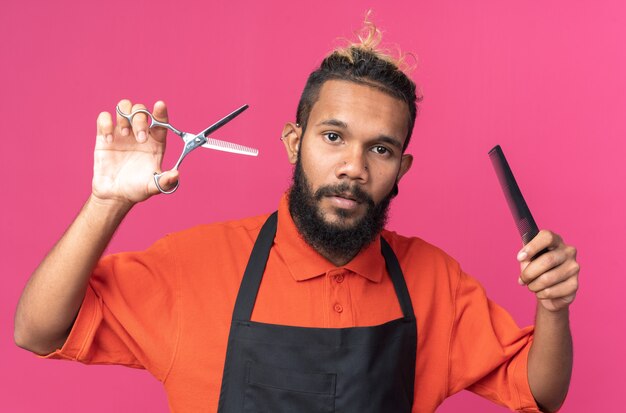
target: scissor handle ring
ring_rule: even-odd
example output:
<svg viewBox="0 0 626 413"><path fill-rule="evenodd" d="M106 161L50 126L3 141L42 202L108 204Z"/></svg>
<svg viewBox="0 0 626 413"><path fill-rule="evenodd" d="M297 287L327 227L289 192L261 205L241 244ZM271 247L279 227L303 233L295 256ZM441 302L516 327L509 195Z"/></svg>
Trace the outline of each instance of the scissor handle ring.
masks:
<svg viewBox="0 0 626 413"><path fill-rule="evenodd" d="M157 119L146 109L137 109L129 114L123 113L117 104L116 108L116 112L121 116L128 121L132 128L132 120L135 115L139 113L143 113L150 119L150 123L149 128L153 128L155 126L166 128L172 131L178 135L178 136L183 137L183 132L182 132L174 127L168 122L164 122Z"/></svg>
<svg viewBox="0 0 626 413"><path fill-rule="evenodd" d="M159 191L164 194L171 194L175 192L178 189L179 185L179 181L177 181L175 186L171 190L167 191L162 188L159 183L159 180L162 175L162 173L160 173L154 172L153 178L156 185Z"/></svg>

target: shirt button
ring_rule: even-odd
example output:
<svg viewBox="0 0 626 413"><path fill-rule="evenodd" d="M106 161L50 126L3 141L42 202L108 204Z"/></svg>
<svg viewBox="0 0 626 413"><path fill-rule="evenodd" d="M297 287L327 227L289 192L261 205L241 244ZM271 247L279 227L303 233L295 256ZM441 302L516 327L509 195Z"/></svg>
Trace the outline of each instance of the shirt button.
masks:
<svg viewBox="0 0 626 413"><path fill-rule="evenodd" d="M340 275L335 276L335 281L338 283L342 283L344 280L344 275L342 274L338 274Z"/></svg>
<svg viewBox="0 0 626 413"><path fill-rule="evenodd" d="M337 313L341 313L343 311L343 307L339 304L335 304L334 309Z"/></svg>

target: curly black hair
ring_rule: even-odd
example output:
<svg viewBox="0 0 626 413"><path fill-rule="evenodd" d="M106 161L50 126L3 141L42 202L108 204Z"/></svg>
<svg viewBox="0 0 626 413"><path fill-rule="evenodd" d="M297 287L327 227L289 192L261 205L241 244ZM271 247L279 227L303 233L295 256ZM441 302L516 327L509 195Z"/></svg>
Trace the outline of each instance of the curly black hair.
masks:
<svg viewBox="0 0 626 413"><path fill-rule="evenodd" d="M360 43L354 43L345 48L335 50L323 60L319 68L312 72L309 76L299 101L296 116L296 121L305 131L309 115L313 106L318 99L321 87L327 80L345 80L374 87L389 95L406 102L409 112L408 132L403 149L407 147L411 137L417 113L417 103L422 100L422 96L416 93L416 84L400 69L401 60L397 60L377 50L376 46L380 43L381 33L375 26L366 19L364 30L366 37L359 36Z"/></svg>

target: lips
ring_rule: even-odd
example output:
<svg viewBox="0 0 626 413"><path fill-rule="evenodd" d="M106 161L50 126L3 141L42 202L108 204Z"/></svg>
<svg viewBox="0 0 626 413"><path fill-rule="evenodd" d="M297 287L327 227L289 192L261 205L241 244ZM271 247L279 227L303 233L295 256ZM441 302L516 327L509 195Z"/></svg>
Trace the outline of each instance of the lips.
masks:
<svg viewBox="0 0 626 413"><path fill-rule="evenodd" d="M357 186L351 186L346 183L332 186L325 186L318 189L315 194L315 198L319 201L323 198L330 198L349 203L361 204L366 203L371 203L371 199L366 192Z"/></svg>
<svg viewBox="0 0 626 413"><path fill-rule="evenodd" d="M345 193L340 193L331 195L332 196L340 198L343 198L352 201L360 203L363 202L354 195Z"/></svg>
<svg viewBox="0 0 626 413"><path fill-rule="evenodd" d="M349 211L353 211L360 210L365 201L357 193L351 192L334 192L325 196L331 206L346 213Z"/></svg>

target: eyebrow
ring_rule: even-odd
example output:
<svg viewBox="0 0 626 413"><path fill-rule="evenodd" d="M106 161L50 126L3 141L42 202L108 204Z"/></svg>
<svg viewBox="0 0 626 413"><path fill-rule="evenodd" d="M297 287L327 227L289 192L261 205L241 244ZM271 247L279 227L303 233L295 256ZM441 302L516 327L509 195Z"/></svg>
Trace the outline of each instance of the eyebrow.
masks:
<svg viewBox="0 0 626 413"><path fill-rule="evenodd" d="M389 144L396 147L396 148L401 150L403 149L403 145L397 140L391 137L384 135L379 135L378 140Z"/></svg>
<svg viewBox="0 0 626 413"><path fill-rule="evenodd" d="M315 125L318 126L323 126L323 125L336 127L344 129L348 129L348 124L342 121L337 119L332 118L330 119L324 120ZM375 140L390 144L401 150L403 149L403 145L396 139L392 137L385 135L379 135Z"/></svg>
<svg viewBox="0 0 626 413"><path fill-rule="evenodd" d="M320 122L315 126L319 126L325 125L329 126L333 126L342 128L347 129L348 127L347 123L344 122L337 119L328 119Z"/></svg>

